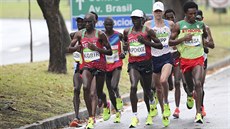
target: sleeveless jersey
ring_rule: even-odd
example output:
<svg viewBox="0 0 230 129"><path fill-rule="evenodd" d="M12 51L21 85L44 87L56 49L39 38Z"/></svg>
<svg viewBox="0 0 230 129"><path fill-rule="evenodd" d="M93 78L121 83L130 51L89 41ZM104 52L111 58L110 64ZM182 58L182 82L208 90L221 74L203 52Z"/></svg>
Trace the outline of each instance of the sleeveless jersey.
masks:
<svg viewBox="0 0 230 129"><path fill-rule="evenodd" d="M102 49L104 47L100 44L102 43L99 43L98 38L98 30L96 30L95 36L90 38L86 37L84 37L85 33L84 31L82 34L81 44L82 50L82 59L83 63L80 65L83 65L79 68L83 69L81 68L94 68L105 71L106 64L105 59L105 58L104 54L100 54L98 51L94 51L88 48L88 44L91 43L98 47Z"/></svg>
<svg viewBox="0 0 230 129"><path fill-rule="evenodd" d="M110 44L112 49L112 54L111 56L107 55L105 56L106 58L106 71L113 71L115 68L120 67L123 65L122 59L119 58L119 56L121 53L121 43L119 35L119 32L115 31L114 30L114 34L109 37L108 38Z"/></svg>
<svg viewBox="0 0 230 129"><path fill-rule="evenodd" d="M138 41L138 36L142 36L145 39L147 39L147 33L145 32L146 26L143 26L142 30L143 31L136 34L131 33L132 29L132 26L130 29L128 33L128 39L129 49L128 47L129 55L129 60L128 58L129 63L137 62L141 62L147 60L149 60L151 57L151 47L146 45L139 42Z"/></svg>
<svg viewBox="0 0 230 129"><path fill-rule="evenodd" d="M180 29L180 33L178 37L179 38L183 37L187 34L193 34L192 40L190 41L185 41L177 46L178 51L181 53L181 57L183 58L190 59L194 59L203 56L204 52L202 41L203 28L204 24L203 22L197 21L193 24L191 24L183 20L179 22Z"/></svg>
<svg viewBox="0 0 230 129"><path fill-rule="evenodd" d="M154 18L151 22L151 27L154 31L156 34L156 36L160 41L163 45L163 49L158 49L151 47L151 52L152 56L158 57L171 52L172 50L172 49L168 44L171 33L170 26L167 20L164 20L164 25L166 26L160 27L156 27L155 25Z"/></svg>

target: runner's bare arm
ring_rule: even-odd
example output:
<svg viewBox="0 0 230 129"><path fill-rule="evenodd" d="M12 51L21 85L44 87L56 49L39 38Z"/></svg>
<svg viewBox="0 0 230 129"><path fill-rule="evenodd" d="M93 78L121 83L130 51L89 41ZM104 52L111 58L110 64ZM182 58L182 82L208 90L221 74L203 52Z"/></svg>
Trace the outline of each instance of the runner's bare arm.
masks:
<svg viewBox="0 0 230 129"><path fill-rule="evenodd" d="M68 48L67 47L67 52L72 53L76 51L80 52L80 45L79 44L81 40L81 35L80 31L79 31L75 33L73 39L72 39L70 44Z"/></svg>
<svg viewBox="0 0 230 129"><path fill-rule="evenodd" d="M210 28L207 26L206 25L206 30L208 35L207 39L208 37L208 41L205 45L205 46L211 48L212 50L215 46L213 38L211 32Z"/></svg>
<svg viewBox="0 0 230 129"><path fill-rule="evenodd" d="M102 49L95 46L96 47L96 51L98 51L100 53L107 55L112 55L112 50L108 40L104 32L100 31L99 30L98 36L99 34L99 42L107 49L103 49L102 47Z"/></svg>
<svg viewBox="0 0 230 129"><path fill-rule="evenodd" d="M72 41L76 32L73 32L69 34L71 39Z"/></svg>
<svg viewBox="0 0 230 129"><path fill-rule="evenodd" d="M169 46L175 46L183 42L184 41L188 41L192 40L192 36L194 36L192 34L188 34L183 37L179 39L176 39L180 32L180 28L179 23L176 23L172 30L171 35L169 41Z"/></svg>
<svg viewBox="0 0 230 129"><path fill-rule="evenodd" d="M128 34L129 28L126 28L123 32L123 49L124 51L128 51Z"/></svg>
<svg viewBox="0 0 230 129"><path fill-rule="evenodd" d="M119 33L119 38L121 42L121 54L118 56L122 59L124 59L126 54L126 53L123 48L123 41L124 43L123 38L123 34Z"/></svg>
<svg viewBox="0 0 230 129"><path fill-rule="evenodd" d="M171 32L175 26L175 23L172 21L170 21L168 20L170 27Z"/></svg>
<svg viewBox="0 0 230 129"><path fill-rule="evenodd" d="M150 38L150 40L148 41L146 40L141 36L138 37L138 41L144 44L158 49L162 49L163 47L162 43L160 41L156 36L155 32L151 29L147 27L146 30L147 33ZM154 42L151 42L152 39Z"/></svg>

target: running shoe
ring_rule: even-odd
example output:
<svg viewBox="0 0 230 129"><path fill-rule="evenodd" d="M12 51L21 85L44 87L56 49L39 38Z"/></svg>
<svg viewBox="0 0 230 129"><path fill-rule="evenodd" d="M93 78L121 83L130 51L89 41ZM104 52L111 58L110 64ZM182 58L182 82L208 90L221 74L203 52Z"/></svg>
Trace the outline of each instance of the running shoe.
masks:
<svg viewBox="0 0 230 129"><path fill-rule="evenodd" d="M198 123L204 124L203 123L202 115L199 113L197 113L195 119L196 120L193 122Z"/></svg>
<svg viewBox="0 0 230 129"><path fill-rule="evenodd" d="M149 113L146 120L146 125L152 125L153 124L152 119L152 117Z"/></svg>
<svg viewBox="0 0 230 129"><path fill-rule="evenodd" d="M92 117L91 116L88 120L86 127L86 129L93 129L94 127L94 118Z"/></svg>
<svg viewBox="0 0 230 129"><path fill-rule="evenodd" d="M105 108L103 108L103 120L105 121L109 120L110 116L111 116L110 111L110 104L111 103L107 102L107 107Z"/></svg>
<svg viewBox="0 0 230 129"><path fill-rule="evenodd" d="M164 104L164 108L163 115L164 117L168 117L172 114L171 113L170 109L169 104Z"/></svg>
<svg viewBox="0 0 230 129"><path fill-rule="evenodd" d="M165 127L167 127L170 123L170 121L168 117L164 117L163 115L162 122Z"/></svg>
<svg viewBox="0 0 230 129"><path fill-rule="evenodd" d="M81 123L82 125L82 123L79 119L75 118L69 125L69 127L82 127Z"/></svg>
<svg viewBox="0 0 230 129"><path fill-rule="evenodd" d="M139 121L137 117L133 117L131 121L131 123L129 127L130 128L134 128L138 125Z"/></svg>
<svg viewBox="0 0 230 129"><path fill-rule="evenodd" d="M120 110L123 108L123 103L121 98L116 98L116 107L119 111Z"/></svg>
<svg viewBox="0 0 230 129"><path fill-rule="evenodd" d="M192 109L194 105L194 101L193 97L189 97L188 95L186 104L188 109Z"/></svg>
<svg viewBox="0 0 230 129"><path fill-rule="evenodd" d="M153 117L155 117L158 113L156 102L154 104L150 104L150 111L149 115Z"/></svg>
<svg viewBox="0 0 230 129"><path fill-rule="evenodd" d="M201 111L202 117L206 116L206 113L203 105L201 108Z"/></svg>
<svg viewBox="0 0 230 129"><path fill-rule="evenodd" d="M178 107L177 107L174 112L173 114L174 118L179 118L179 115L180 111Z"/></svg>
<svg viewBox="0 0 230 129"><path fill-rule="evenodd" d="M116 117L115 115L114 123L120 123L121 116L121 112L116 112Z"/></svg>

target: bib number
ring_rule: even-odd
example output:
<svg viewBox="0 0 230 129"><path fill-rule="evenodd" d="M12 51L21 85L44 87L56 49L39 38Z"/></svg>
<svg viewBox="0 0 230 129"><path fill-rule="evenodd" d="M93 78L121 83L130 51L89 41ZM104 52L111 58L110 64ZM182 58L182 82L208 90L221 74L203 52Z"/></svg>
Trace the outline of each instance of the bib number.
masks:
<svg viewBox="0 0 230 129"><path fill-rule="evenodd" d="M167 37L160 37L159 39L163 46L164 47L166 48L169 47L168 42L169 42L169 38Z"/></svg>
<svg viewBox="0 0 230 129"><path fill-rule="evenodd" d="M74 52L73 55L74 60L78 62L81 60L81 54L78 52Z"/></svg>
<svg viewBox="0 0 230 129"><path fill-rule="evenodd" d="M129 45L130 49L130 52L131 56L145 56L146 52L145 45L138 42L134 42L130 43L130 47Z"/></svg>
<svg viewBox="0 0 230 129"><path fill-rule="evenodd" d="M197 35L199 36L193 36L191 41L185 41L184 44L188 46L199 46L201 43L201 36Z"/></svg>
<svg viewBox="0 0 230 129"><path fill-rule="evenodd" d="M109 64L111 64L119 60L119 55L117 50L113 50L113 54L110 56L106 55L106 62Z"/></svg>
<svg viewBox="0 0 230 129"><path fill-rule="evenodd" d="M101 59L100 58L100 53L97 51L93 51L89 49L85 49L84 51L83 49L83 53L85 62L91 62L97 60Z"/></svg>

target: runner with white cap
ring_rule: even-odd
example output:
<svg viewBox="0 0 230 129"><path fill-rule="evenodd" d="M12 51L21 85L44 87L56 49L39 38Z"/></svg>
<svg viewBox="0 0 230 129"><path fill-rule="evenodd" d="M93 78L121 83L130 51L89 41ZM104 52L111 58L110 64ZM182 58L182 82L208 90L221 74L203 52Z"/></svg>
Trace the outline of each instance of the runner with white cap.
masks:
<svg viewBox="0 0 230 129"><path fill-rule="evenodd" d="M147 109L149 113L146 122L147 126L148 125L152 124L152 109L154 104L154 100L153 95L151 90L152 72L151 51L151 47L162 49L162 45L159 40L160 39L157 39L155 34L154 31L143 25L144 19L144 15L142 11L138 9L137 9L132 12L131 16L132 22L134 26L129 28L124 29L124 43L125 45L123 50L128 51L129 55L128 62L129 62L128 66L128 70L130 78L131 86L130 93L130 97L133 115L130 126L130 128L136 127L137 126L139 122L137 112L137 103L138 101L136 91L137 93L137 85L140 80L144 81L142 86L144 93L147 97L145 97L145 101ZM155 43L151 42L152 39Z"/></svg>
<svg viewBox="0 0 230 129"><path fill-rule="evenodd" d="M162 2L155 2L153 5L153 13L154 17L153 20L149 21L145 23L146 26L153 29L156 34L157 38L159 38L161 42L163 45L163 49L159 50L159 49L152 48L151 51L152 56L153 72L152 78L153 80L153 84L155 87L157 92L158 100L160 104L162 113L163 115L162 120L162 124L163 122L164 126L168 126L170 122L169 117L171 113L168 100L168 92L169 88L168 79L169 75L171 74L173 61L171 55L171 48L168 44L171 33L171 29L174 27L174 23L171 21L165 20L161 17L163 17L164 6Z"/></svg>

